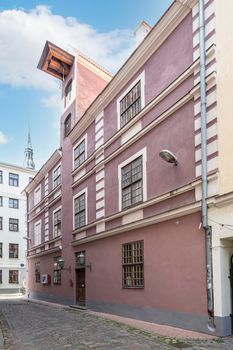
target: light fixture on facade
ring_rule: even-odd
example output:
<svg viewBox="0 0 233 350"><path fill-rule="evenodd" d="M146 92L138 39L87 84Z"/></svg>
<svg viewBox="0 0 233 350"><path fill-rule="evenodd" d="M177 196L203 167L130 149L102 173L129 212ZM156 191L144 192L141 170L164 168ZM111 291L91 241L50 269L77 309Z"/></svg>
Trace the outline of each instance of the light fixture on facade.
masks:
<svg viewBox="0 0 233 350"><path fill-rule="evenodd" d="M86 258L84 253L82 252L80 252L77 256L77 260L79 268L80 267L85 267L90 268L91 271L91 263L87 264L86 263Z"/></svg>
<svg viewBox="0 0 233 350"><path fill-rule="evenodd" d="M175 165L175 167L178 163L177 157L170 151L168 150L161 150L159 154L162 159L169 163L171 163Z"/></svg>
<svg viewBox="0 0 233 350"><path fill-rule="evenodd" d="M55 269L56 268L59 267L60 269L64 269L65 262L63 258L59 258L59 260L58 258L54 264Z"/></svg>

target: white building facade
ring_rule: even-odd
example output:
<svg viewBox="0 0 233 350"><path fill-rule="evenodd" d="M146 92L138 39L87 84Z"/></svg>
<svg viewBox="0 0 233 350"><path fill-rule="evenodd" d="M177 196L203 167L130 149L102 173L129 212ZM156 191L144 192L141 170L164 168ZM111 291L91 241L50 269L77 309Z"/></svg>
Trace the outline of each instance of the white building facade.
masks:
<svg viewBox="0 0 233 350"><path fill-rule="evenodd" d="M27 204L26 196L23 190L33 178L36 174L35 170L5 163L0 163L0 294L16 293L21 292L26 280L26 263L27 241L25 238L27 235L26 216Z"/></svg>

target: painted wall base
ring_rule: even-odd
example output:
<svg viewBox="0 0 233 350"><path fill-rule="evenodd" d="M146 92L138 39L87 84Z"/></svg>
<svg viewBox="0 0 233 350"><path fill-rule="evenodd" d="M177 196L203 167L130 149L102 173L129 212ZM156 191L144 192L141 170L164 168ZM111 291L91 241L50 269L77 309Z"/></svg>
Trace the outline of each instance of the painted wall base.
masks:
<svg viewBox="0 0 233 350"><path fill-rule="evenodd" d="M0 294L16 294L21 293L21 287L17 288L4 288L0 289Z"/></svg>
<svg viewBox="0 0 233 350"><path fill-rule="evenodd" d="M64 297L51 294L34 292L29 292L29 296L27 293L26 296L32 299L36 299L49 302L58 303L56 304L70 305L74 304L74 300L71 298L64 298Z"/></svg>
<svg viewBox="0 0 233 350"><path fill-rule="evenodd" d="M151 308L142 308L130 305L120 304L116 304L89 300L87 303L87 307L95 311L107 313L140 320L159 324L163 324L184 329L205 333L218 336L227 336L231 334L230 328L230 317L217 317L215 321L217 328L215 333L209 331L207 327L208 315L200 315L194 314L182 313L166 310L162 310Z"/></svg>

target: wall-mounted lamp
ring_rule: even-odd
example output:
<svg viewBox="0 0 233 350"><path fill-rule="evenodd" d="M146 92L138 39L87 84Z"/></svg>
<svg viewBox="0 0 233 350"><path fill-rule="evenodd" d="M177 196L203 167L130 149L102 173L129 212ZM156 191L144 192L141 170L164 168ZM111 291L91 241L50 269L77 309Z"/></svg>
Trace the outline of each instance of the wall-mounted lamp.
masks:
<svg viewBox="0 0 233 350"><path fill-rule="evenodd" d="M176 166L178 163L178 161L176 157L171 151L167 150L162 150L161 152L160 150L159 156L164 160L169 163L171 163Z"/></svg>
<svg viewBox="0 0 233 350"><path fill-rule="evenodd" d="M64 269L65 262L63 258L61 258L57 259L54 263L54 267L57 268L59 267L60 269Z"/></svg>
<svg viewBox="0 0 233 350"><path fill-rule="evenodd" d="M77 263L78 267L85 267L90 268L91 271L91 263L87 264L86 265L86 261L85 254L82 252L80 252L77 256Z"/></svg>

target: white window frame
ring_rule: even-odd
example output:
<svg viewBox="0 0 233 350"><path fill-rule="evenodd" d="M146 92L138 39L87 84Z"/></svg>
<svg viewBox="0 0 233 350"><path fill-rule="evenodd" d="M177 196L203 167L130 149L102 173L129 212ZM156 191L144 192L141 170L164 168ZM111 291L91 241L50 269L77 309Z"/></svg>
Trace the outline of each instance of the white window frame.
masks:
<svg viewBox="0 0 233 350"><path fill-rule="evenodd" d="M41 200L41 184L34 190L34 206L38 204ZM38 193L40 194L37 199L37 194ZM39 198L39 201L38 199Z"/></svg>
<svg viewBox="0 0 233 350"><path fill-rule="evenodd" d="M78 147L85 139L85 159L84 163L87 159L87 134L86 134L80 139L79 140L73 147L72 156L73 171L74 170L75 170L79 168L80 167L75 168L74 161L74 151L76 147ZM81 167L83 163L79 166Z"/></svg>
<svg viewBox="0 0 233 350"><path fill-rule="evenodd" d="M121 125L120 105L120 101L124 98L133 87L140 81L141 89L141 111L145 106L145 71L142 71L138 77L132 82L122 94L118 97L117 102L117 126L118 130L122 128Z"/></svg>
<svg viewBox="0 0 233 350"><path fill-rule="evenodd" d="M121 187L122 181L122 168L130 163L139 157L142 156L142 181L143 197L143 201L144 203L147 199L147 173L146 169L147 161L147 147L145 147L139 151L128 158L125 161L118 165L118 205L119 211L122 211L122 185ZM132 207L130 207L126 209L130 209Z"/></svg>
<svg viewBox="0 0 233 350"><path fill-rule="evenodd" d="M54 177L55 179L54 175L55 171L60 167L60 177L62 182L62 174L61 169L62 171L61 166L61 161L53 170L53 189L57 187L61 184L61 181L59 185L55 186L54 185Z"/></svg>
<svg viewBox="0 0 233 350"><path fill-rule="evenodd" d="M75 225L75 214L74 209L75 211L75 204L74 206L75 199L83 194L85 194L85 202L86 206L85 211L85 222L86 222L85 226L80 227L80 229L85 227L88 223L88 189L87 187L85 188L79 192L74 196L73 197L73 230L76 230ZM77 229L79 229L78 227Z"/></svg>
<svg viewBox="0 0 233 350"><path fill-rule="evenodd" d="M42 225L41 224L42 220L40 220L34 223L34 245L36 246L41 244L41 229ZM40 227L40 231L38 232L36 232L36 227L40 226L38 227Z"/></svg>
<svg viewBox="0 0 233 350"><path fill-rule="evenodd" d="M57 211L62 210L62 206L57 207L54 211L53 209L53 238L62 237L60 236L62 235L58 236L55 237L54 228L54 215ZM61 219L62 217L62 211L61 213Z"/></svg>

